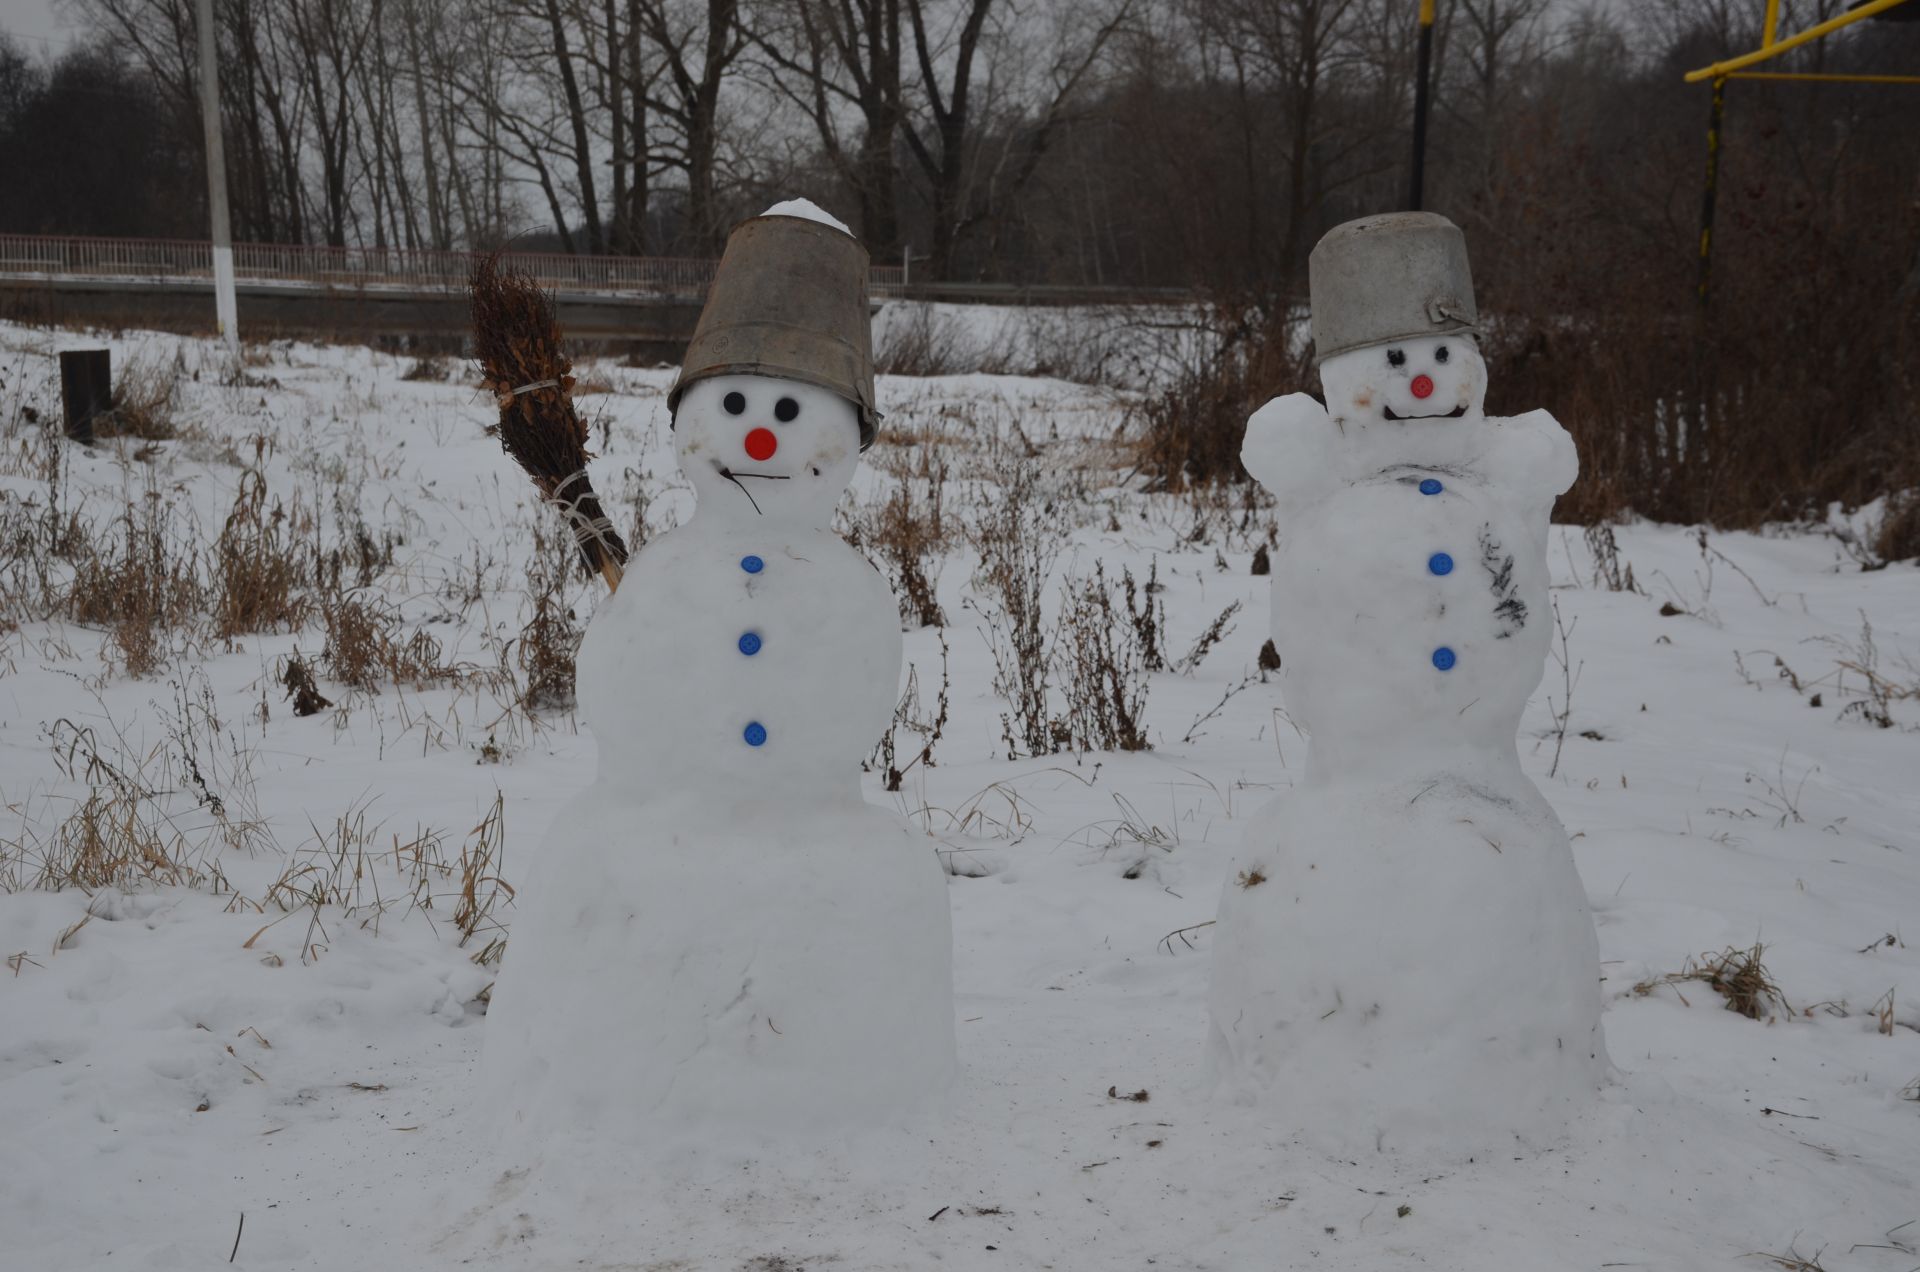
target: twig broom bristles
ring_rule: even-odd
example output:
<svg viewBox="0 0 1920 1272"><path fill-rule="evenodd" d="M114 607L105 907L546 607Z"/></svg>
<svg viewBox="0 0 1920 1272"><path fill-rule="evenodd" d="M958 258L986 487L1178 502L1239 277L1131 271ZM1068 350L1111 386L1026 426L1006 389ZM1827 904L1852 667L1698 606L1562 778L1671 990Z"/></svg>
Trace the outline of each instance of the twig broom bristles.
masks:
<svg viewBox="0 0 1920 1272"><path fill-rule="evenodd" d="M587 476L587 430L572 403L571 360L564 351L551 299L528 275L500 265L497 252L478 261L470 281L471 311L476 351L484 373L483 387L495 395L500 409L499 423L488 430L532 479L542 498L565 513L587 568L599 572L613 590L620 582L629 551L603 510Z"/></svg>

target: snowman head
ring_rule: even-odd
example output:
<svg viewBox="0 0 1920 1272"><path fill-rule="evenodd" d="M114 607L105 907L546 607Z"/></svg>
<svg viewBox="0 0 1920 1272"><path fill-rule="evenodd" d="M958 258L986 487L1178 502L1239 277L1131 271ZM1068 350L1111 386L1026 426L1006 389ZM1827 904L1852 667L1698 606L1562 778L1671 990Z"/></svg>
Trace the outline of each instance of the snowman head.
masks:
<svg viewBox="0 0 1920 1272"><path fill-rule="evenodd" d="M857 465L862 438L859 411L853 402L832 391L799 381L748 374L711 375L687 386L678 401L674 419L674 441L679 464L695 488L699 512L727 524L819 529L828 527L836 505Z"/></svg>
<svg viewBox="0 0 1920 1272"><path fill-rule="evenodd" d="M1412 425L1483 415L1487 370L1472 335L1463 331L1444 335L1418 336L1334 355L1321 362L1320 373L1329 415L1342 422L1364 423L1377 421Z"/></svg>

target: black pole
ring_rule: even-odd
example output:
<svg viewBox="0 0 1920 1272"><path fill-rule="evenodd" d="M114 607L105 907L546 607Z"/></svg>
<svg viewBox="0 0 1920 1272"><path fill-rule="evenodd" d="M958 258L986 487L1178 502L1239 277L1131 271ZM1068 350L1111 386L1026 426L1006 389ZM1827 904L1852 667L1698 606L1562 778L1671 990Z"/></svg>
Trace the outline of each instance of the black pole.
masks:
<svg viewBox="0 0 1920 1272"><path fill-rule="evenodd" d="M1408 209L1416 212L1423 209L1424 175L1424 157L1429 109L1429 84L1432 50L1433 0L1422 0L1421 9L1413 126L1413 148Z"/></svg>
<svg viewBox="0 0 1920 1272"><path fill-rule="evenodd" d="M1712 238L1724 112L1724 78L1715 78L1712 83L1706 175L1703 196L1698 258L1697 300L1703 312L1707 306L1709 293Z"/></svg>
<svg viewBox="0 0 1920 1272"><path fill-rule="evenodd" d="M1724 108L1724 77L1712 81L1707 159L1698 254L1697 302L1693 373L1694 412L1684 461L1690 465L1704 462L1711 454L1713 432L1709 403L1714 400L1709 379L1713 367L1712 332L1709 309L1712 235L1722 143Z"/></svg>

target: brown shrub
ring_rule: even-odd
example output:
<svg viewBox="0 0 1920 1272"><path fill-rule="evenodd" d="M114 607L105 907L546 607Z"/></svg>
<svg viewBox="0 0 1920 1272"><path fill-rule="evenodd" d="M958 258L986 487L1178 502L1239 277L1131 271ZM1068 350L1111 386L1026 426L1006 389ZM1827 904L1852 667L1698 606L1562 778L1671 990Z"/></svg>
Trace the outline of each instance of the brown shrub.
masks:
<svg viewBox="0 0 1920 1272"><path fill-rule="evenodd" d="M1881 561L1900 561L1920 559L1920 489L1891 495L1876 532L1874 550Z"/></svg>
<svg viewBox="0 0 1920 1272"><path fill-rule="evenodd" d="M1250 481L1239 458L1248 416L1271 398L1306 386L1312 367L1290 351L1285 313L1267 314L1229 301L1216 305L1209 315L1210 331L1195 355L1182 359L1178 372L1139 406L1142 431L1138 463L1157 489L1176 491L1215 483Z"/></svg>
<svg viewBox="0 0 1920 1272"><path fill-rule="evenodd" d="M1135 624L1121 621L1102 564L1096 561L1094 577L1071 581L1066 585L1054 649L1064 665L1065 721L1076 749L1138 751L1149 749L1143 716L1149 686L1143 646Z"/></svg>
<svg viewBox="0 0 1920 1272"><path fill-rule="evenodd" d="M856 546L878 554L890 577L904 627L946 626L946 617L936 597L937 568L949 540L942 508L948 468L943 460L933 466L922 497L913 478L903 478L881 506L855 524L849 537Z"/></svg>

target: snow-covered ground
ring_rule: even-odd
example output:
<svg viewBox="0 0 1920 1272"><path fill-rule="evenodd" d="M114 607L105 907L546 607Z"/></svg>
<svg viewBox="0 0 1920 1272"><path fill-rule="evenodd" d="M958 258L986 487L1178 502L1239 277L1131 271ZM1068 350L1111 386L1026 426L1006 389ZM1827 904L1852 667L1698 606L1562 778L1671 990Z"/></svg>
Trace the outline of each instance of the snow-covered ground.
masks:
<svg viewBox="0 0 1920 1272"><path fill-rule="evenodd" d="M0 1266L48 1269L234 1267L746 1268L1739 1268L1797 1256L1832 1271L1909 1272L1920 1259L1920 731L1920 573L1909 563L1866 572L1830 531L1724 534L1641 524L1617 529L1618 556L1644 591L1607 591L1580 529L1555 527L1550 560L1575 682L1569 711L1556 662L1526 716L1522 760L1566 824L1598 924L1614 1084L1558 1149L1411 1172L1385 1157L1333 1160L1199 1098L1211 920L1242 818L1291 782L1306 748L1255 662L1266 628L1266 580L1249 573L1268 510L1132 491L1123 396L1058 381L981 375L881 381L887 424L843 512L871 532L899 481L946 462L936 596L949 625L906 634L922 721L935 716L945 645L951 712L932 755L893 794L870 772L866 795L925 826L951 871L961 1077L947 1103L908 1128L791 1153L669 1154L591 1144L530 1162L493 1155L474 1079L509 892L595 762L573 711L523 709L534 531L548 517L483 430L492 404L463 383L402 380L413 361L361 349L282 344L227 387L210 343L137 333L111 339L117 364L179 369L173 441L46 442L59 408L55 352L97 337L0 327L0 581L0 1179ZM313 664L329 639L318 614L297 631L218 638L204 621L174 633L165 665L133 678L108 625L33 614L72 568L45 545L49 498L106 534L127 507L167 509L175 538L213 542L253 470L287 513L285 534L344 555L339 597L393 606L392 637L454 675L358 690L321 676L328 709L296 716L281 681L289 654ZM1146 752L1009 757L971 526L1007 510L1010 473L1025 461L1040 474L1029 514L1061 532L1046 594L1050 627L1063 578L1156 572L1174 661L1234 602L1231 630L1194 668L1148 676ZM665 440L666 369L581 368L596 422L594 478L620 526L672 527L688 507ZM87 891L30 886L92 789L133 795L95 806L98 838L131 808L200 881ZM1651 985L1703 956L1756 945L1785 1002L1767 1021L1734 1014L1704 981ZM601 586L574 578L566 596L584 620Z"/></svg>

